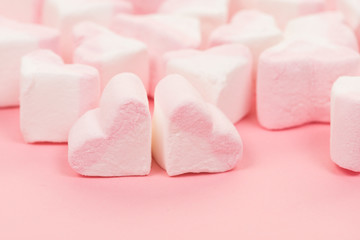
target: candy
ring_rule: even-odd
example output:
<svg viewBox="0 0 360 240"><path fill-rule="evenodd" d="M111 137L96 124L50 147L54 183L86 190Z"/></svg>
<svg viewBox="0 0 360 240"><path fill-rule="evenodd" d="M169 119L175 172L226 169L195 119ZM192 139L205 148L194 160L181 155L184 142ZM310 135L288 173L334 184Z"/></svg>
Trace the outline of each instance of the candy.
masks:
<svg viewBox="0 0 360 240"><path fill-rule="evenodd" d="M67 142L69 130L77 119L88 110L96 107L99 95L99 76L97 70L89 66L75 64L73 65L65 65L60 57L48 50L39 50L25 56L22 61L21 68L21 76L20 119L21 131L26 142Z"/></svg>
<svg viewBox="0 0 360 240"><path fill-rule="evenodd" d="M167 171L168 175L173 176L186 173L213 172L223 172L234 168L242 156L242 141L236 129L226 117L214 106L203 101L200 95L191 85L186 79L178 75L169 75L160 82L155 91L153 123L153 142L152 149L154 158L159 164L163 168Z"/></svg>
<svg viewBox="0 0 360 240"><path fill-rule="evenodd" d="M83 175L90 176L108 176L146 175L150 172L151 162L151 120L146 92L141 81L136 75L125 73L116 76L110 81L104 90L100 102L100 107L89 111L78 120L73 127L69 135L69 162L71 167L77 172Z"/></svg>

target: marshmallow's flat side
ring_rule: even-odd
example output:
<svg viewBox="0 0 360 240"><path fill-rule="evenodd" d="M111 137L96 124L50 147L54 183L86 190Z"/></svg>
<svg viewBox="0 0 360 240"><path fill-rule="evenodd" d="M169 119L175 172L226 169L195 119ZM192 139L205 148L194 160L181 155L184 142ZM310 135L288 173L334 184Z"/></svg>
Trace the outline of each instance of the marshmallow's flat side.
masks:
<svg viewBox="0 0 360 240"><path fill-rule="evenodd" d="M146 45L138 40L122 37L96 24L82 23L75 27L74 34L79 43L74 52L74 62L89 65L98 69L100 74L103 89L112 77L120 73L127 72L132 72L139 76L142 80L146 90L148 91L149 87L149 58Z"/></svg>
<svg viewBox="0 0 360 240"><path fill-rule="evenodd" d="M343 168L360 173L360 154L359 150L360 146L360 130L358 120L360 117L360 77L340 77L334 84L332 88L331 103L331 149L330 147L331 158L336 164Z"/></svg>
<svg viewBox="0 0 360 240"><path fill-rule="evenodd" d="M216 108L211 105L204 102L196 91L184 78L177 75L169 75L158 84L155 94L155 106L153 118L153 155L155 159L167 172L171 176L192 172L194 173L205 172L223 172L234 168L236 164L241 157L242 151L242 145L241 140L235 128L227 118Z"/></svg>
<svg viewBox="0 0 360 240"><path fill-rule="evenodd" d="M22 61L22 74L20 103L20 124L23 135L26 142L66 142L67 140L69 131L75 121L84 113L88 110L95 107L98 101L99 89L99 78L97 70L91 67L83 65L64 65L60 57L49 51L39 50L24 57Z"/></svg>
<svg viewBox="0 0 360 240"><path fill-rule="evenodd" d="M311 40L319 42L327 42L344 46L348 47L358 52L358 46L357 39L352 29L345 24L343 17L339 12L326 12L312 15L304 16L290 21L287 25L285 29L285 37L288 38L298 39Z"/></svg>
<svg viewBox="0 0 360 240"><path fill-rule="evenodd" d="M210 37L209 46L214 46L226 44L232 44L237 43L242 44L250 48L253 54L255 59L257 59L261 52L273 45L279 42L282 38L282 31L278 28L274 18L270 15L256 10L242 10L235 15L232 19L230 24L225 25L221 26L213 31Z"/></svg>
<svg viewBox="0 0 360 240"><path fill-rule="evenodd" d="M74 125L69 135L69 163L76 172L86 176L117 176L146 175L150 172L151 162L151 121L148 103L145 90L140 79L132 74L121 74L114 77L108 84L103 93L100 103L100 108L88 112L81 117Z"/></svg>
<svg viewBox="0 0 360 240"><path fill-rule="evenodd" d="M168 74L176 73L186 77L191 83L200 93L205 100L219 107L232 122L237 122L249 112L253 86L251 72L252 74L252 59L251 54L248 49L240 45L224 45L205 51L204 53L192 54L188 51L181 56L180 51L168 55L169 59L166 65L166 69Z"/></svg>
<svg viewBox="0 0 360 240"><path fill-rule="evenodd" d="M286 42L267 50L261 55L258 68L257 91L257 104L258 120L263 127L270 129L282 129L296 126L311 122L329 122L330 118L330 94L332 85L339 76L346 75L351 75L355 76L359 73L360 59L358 53L346 47L335 45L302 41Z"/></svg>

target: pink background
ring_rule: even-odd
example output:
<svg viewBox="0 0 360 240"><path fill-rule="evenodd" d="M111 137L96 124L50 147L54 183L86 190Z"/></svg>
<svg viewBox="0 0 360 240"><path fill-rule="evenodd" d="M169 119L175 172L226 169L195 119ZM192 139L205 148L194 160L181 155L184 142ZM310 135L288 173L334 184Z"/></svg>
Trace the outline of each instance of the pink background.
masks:
<svg viewBox="0 0 360 240"><path fill-rule="evenodd" d="M244 141L245 148L243 161L231 172L220 174L185 175L178 177L170 177L154 163L149 177L100 178L89 178L81 177L72 171L67 162L67 146L52 144L25 144L19 131L18 109L2 109L0 115L0 239L83 239L285 239L289 240L320 239L335 239L339 240L360 239L360 176L337 167L329 160L329 126L318 124L310 125L285 131L273 132L260 128L253 114L236 125Z"/></svg>

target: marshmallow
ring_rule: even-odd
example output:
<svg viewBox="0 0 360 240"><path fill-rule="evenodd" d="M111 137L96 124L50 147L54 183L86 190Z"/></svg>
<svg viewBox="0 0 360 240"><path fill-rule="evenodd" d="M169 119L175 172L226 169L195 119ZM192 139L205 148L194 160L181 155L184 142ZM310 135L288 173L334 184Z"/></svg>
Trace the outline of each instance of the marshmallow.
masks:
<svg viewBox="0 0 360 240"><path fill-rule="evenodd" d="M191 17L162 15L160 14L144 15L139 16L119 14L114 20L112 27L114 31L126 37L132 37L144 42L147 45L150 56L150 88L149 95L153 96L156 83L164 76L164 72L162 72L162 58L165 53L169 51L191 48L198 48L201 44L201 33L199 21Z"/></svg>
<svg viewBox="0 0 360 240"><path fill-rule="evenodd" d="M214 29L227 22L228 16L229 0L214 0L210 1L206 0L166 0L160 7L158 11L159 13L172 14L176 14L193 17L197 18L200 21L201 25L203 41L204 46L210 34Z"/></svg>
<svg viewBox="0 0 360 240"><path fill-rule="evenodd" d="M45 25L57 28L61 30L60 48L62 56L66 62L70 63L72 59L72 53L74 49L72 35L72 30L73 26L82 21L92 21L105 26L109 25L113 16L118 13L127 12L125 13L132 12L132 5L128 2L117 0L45 0L43 10L42 23Z"/></svg>
<svg viewBox="0 0 360 240"><path fill-rule="evenodd" d="M108 176L146 175L150 172L151 162L151 119L146 92L141 81L136 75L125 73L116 76L110 81L103 92L100 102L100 107L96 109L88 111L75 123L70 132L68 145L69 145L68 159L71 166L75 171L83 175L90 176Z"/></svg>
<svg viewBox="0 0 360 240"><path fill-rule="evenodd" d="M234 123L238 121L242 118L249 112L251 105L253 84L252 83L252 57L250 52L245 46L233 44L235 45L222 45L202 52L194 50L181 50L169 53L165 55L166 74L179 74L188 79L191 84L195 87L206 101L215 105Z"/></svg>
<svg viewBox="0 0 360 240"><path fill-rule="evenodd" d="M23 57L21 67L21 80L20 111L20 123L23 136L26 142L67 142L68 134L70 129L76 120L83 114L90 109L96 107L99 95L99 78L97 70L89 66L79 65L65 65L60 57L48 50L39 50Z"/></svg>
<svg viewBox="0 0 360 240"><path fill-rule="evenodd" d="M21 23L0 17L0 62L1 60L0 68L0 107L17 106L19 103L20 65L22 56L29 53L34 50L41 48L45 48L57 51L58 46L59 34L56 30L32 24Z"/></svg>
<svg viewBox="0 0 360 240"><path fill-rule="evenodd" d="M243 6L247 8L256 8L261 11L263 11L274 16L280 26L281 27L285 27L288 21L294 18L302 16L309 14L312 14L320 12L326 9L327 5L327 0L305 0L307 1L301 0L243 0Z"/></svg>
<svg viewBox="0 0 360 240"><path fill-rule="evenodd" d="M123 72L132 72L141 78L146 89L148 92L149 84L149 58L146 45L138 40L122 37L97 24L89 22L84 22L74 26L74 35L75 41L78 45L74 52L74 58L73 62L92 66L98 69L100 75L102 88L103 89L112 77Z"/></svg>
<svg viewBox="0 0 360 240"><path fill-rule="evenodd" d="M42 4L43 0L10 0L12 1L6 0L0 0L0 15L13 19L24 22L35 23L39 23L40 19Z"/></svg>
<svg viewBox="0 0 360 240"><path fill-rule="evenodd" d="M330 118L330 94L332 85L339 76L346 75L357 75L359 72L360 62L360 58L358 53L346 47L335 45L297 40L285 42L267 50L260 56L258 68L257 91L257 104L258 120L263 127L270 129L282 129L296 126L311 122L329 122Z"/></svg>
<svg viewBox="0 0 360 240"><path fill-rule="evenodd" d="M167 1L165 0L129 0L127 1L131 2L134 8L134 12L137 14L146 14L155 13L163 2Z"/></svg>
<svg viewBox="0 0 360 240"><path fill-rule="evenodd" d="M360 133L359 129L360 107L360 77L340 77L333 85L331 97L331 159L338 165L342 167L356 172L360 172Z"/></svg>
<svg viewBox="0 0 360 240"><path fill-rule="evenodd" d="M285 37L289 39L300 39L317 41L326 42L340 45L348 47L358 52L358 45L356 37L354 33L351 28L345 25L343 16L341 14L333 12L326 12L297 18L289 22L285 30Z"/></svg>
<svg viewBox="0 0 360 240"><path fill-rule="evenodd" d="M186 79L178 75L169 75L160 82L156 88L154 102L152 151L154 158L159 164L163 168L167 171L168 175L173 176L186 173L215 172L224 172L233 169L242 156L242 141L236 129L226 117L214 106L203 101L200 95L191 85Z"/></svg>
<svg viewBox="0 0 360 240"><path fill-rule="evenodd" d="M346 21L355 32L358 39L360 42L360 2L357 0L339 0L337 1L338 9L342 11L345 17Z"/></svg>
<svg viewBox="0 0 360 240"><path fill-rule="evenodd" d="M272 16L256 10L244 10L237 13L232 19L230 24L224 25L220 27L213 31L210 37L209 44L210 46L214 46L226 44L239 43L249 47L253 54L255 62L256 63L259 55L266 49L276 44L282 40L282 32L277 26L276 22Z"/></svg>

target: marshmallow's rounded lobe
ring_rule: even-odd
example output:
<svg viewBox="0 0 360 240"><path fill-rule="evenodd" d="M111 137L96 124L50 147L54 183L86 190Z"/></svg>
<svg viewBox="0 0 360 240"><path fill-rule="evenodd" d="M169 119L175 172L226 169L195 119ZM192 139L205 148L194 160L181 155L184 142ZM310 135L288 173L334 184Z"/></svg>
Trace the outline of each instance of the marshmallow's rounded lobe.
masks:
<svg viewBox="0 0 360 240"><path fill-rule="evenodd" d="M348 23L351 28L355 31L359 44L360 42L360 2L356 0L338 0L337 3L338 9L342 11L345 17L346 22Z"/></svg>
<svg viewBox="0 0 360 240"><path fill-rule="evenodd" d="M234 16L229 24L221 26L213 31L210 37L209 46L216 46L226 44L242 44L248 47L253 54L256 63L259 56L264 50L280 42L283 38L281 30L277 26L276 22L272 16L256 10L244 10L239 12Z"/></svg>
<svg viewBox="0 0 360 240"><path fill-rule="evenodd" d="M235 128L227 118L215 107L204 102L194 88L182 77L175 75L170 75L159 83L155 95L155 106L153 118L153 155L155 159L167 172L171 176L192 172L194 173L205 172L220 172L227 171L235 167L236 164L242 155L242 144L241 139Z"/></svg>
<svg viewBox="0 0 360 240"><path fill-rule="evenodd" d="M140 79L131 74L121 74L114 77L108 84L103 93L100 103L100 108L91 110L82 116L74 125L69 134L69 163L76 172L86 176L115 176L146 175L150 172L151 164L151 120L146 92Z"/></svg>
<svg viewBox="0 0 360 240"><path fill-rule="evenodd" d="M329 43L345 46L357 51L359 50L358 45L357 39L353 31L350 27L345 24L344 20L343 15L338 12L325 12L312 15L304 16L290 21L286 27L284 32L286 39L304 39L304 40Z"/></svg>
<svg viewBox="0 0 360 240"><path fill-rule="evenodd" d="M83 21L91 21L105 26L109 26L113 17L119 13L129 13L133 11L132 6L129 2L112 0L89 0L91 1L83 0L45 0L43 9L42 24L52 27L57 28L61 31L60 46L61 54L66 63L71 63L74 49L74 44L72 36L72 30L75 25Z"/></svg>
<svg viewBox="0 0 360 240"><path fill-rule="evenodd" d="M257 113L260 124L267 129L283 129L297 126L312 122L324 122L328 123L330 120L330 94L332 85L338 77L345 75L350 75L355 76L359 74L360 58L358 53L346 47L335 45L298 40L296 41L285 42L267 50L261 55L258 66L257 91Z"/></svg>
<svg viewBox="0 0 360 240"><path fill-rule="evenodd" d="M0 15L23 22L34 23L38 23L40 22L42 6L43 0L13 0L11 1L7 0L0 0Z"/></svg>
<svg viewBox="0 0 360 240"><path fill-rule="evenodd" d="M229 14L229 10L230 0L214 0L210 1L204 0L166 0L160 7L158 11L159 13L170 14L175 14L197 18L201 24L202 34L203 46L207 46L207 40L213 30L227 22Z"/></svg>
<svg viewBox="0 0 360 240"><path fill-rule="evenodd" d="M112 29L119 34L123 36L137 39L143 42L147 45L150 58L150 80L149 95L153 97L155 88L158 81L165 76L162 65L163 65L162 57L166 52L183 49L194 48L199 48L201 44L201 33L199 21L191 17L179 16L173 16L161 14L154 14L138 16L130 15L120 14L115 17L112 25Z"/></svg>
<svg viewBox="0 0 360 240"><path fill-rule="evenodd" d="M224 45L210 49L204 52L198 52L187 50L170 53L167 56L166 71L169 75L175 73L181 75L188 79L191 84L197 89L206 101L215 105L229 118L231 122L236 122L243 118L250 110L251 106L253 89L252 72L252 57L250 51L243 45Z"/></svg>
<svg viewBox="0 0 360 240"><path fill-rule="evenodd" d="M24 57L22 61L21 72L20 119L21 131L26 142L67 142L69 132L72 126L80 116L97 105L99 94L99 78L97 70L89 66L81 65L64 65L60 57L49 51L43 51L39 50Z"/></svg>
<svg viewBox="0 0 360 240"><path fill-rule="evenodd" d="M102 88L103 89L110 80L111 78L120 73L127 72L132 72L142 79L144 86L147 91L149 90L149 58L147 48L145 44L137 40L129 38L122 37L112 32L105 29L101 30L102 27L91 23L81 23L74 28L74 32L75 37L79 43L74 52L74 63L79 63L92 66L98 69L100 75Z"/></svg>
<svg viewBox="0 0 360 240"><path fill-rule="evenodd" d="M0 50L1 54L0 59L0 107L18 106L19 102L19 89L21 57L37 49L42 48L50 49L56 52L58 48L59 32L53 29L32 24L20 23L15 21L0 17Z"/></svg>
<svg viewBox="0 0 360 240"><path fill-rule="evenodd" d="M360 172L360 130L358 122L360 115L360 77L341 77L333 84L331 99L331 149L330 147L331 158L335 163L343 168L357 172Z"/></svg>

